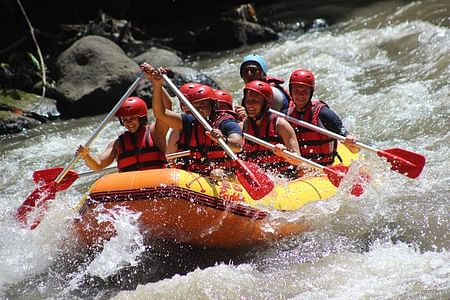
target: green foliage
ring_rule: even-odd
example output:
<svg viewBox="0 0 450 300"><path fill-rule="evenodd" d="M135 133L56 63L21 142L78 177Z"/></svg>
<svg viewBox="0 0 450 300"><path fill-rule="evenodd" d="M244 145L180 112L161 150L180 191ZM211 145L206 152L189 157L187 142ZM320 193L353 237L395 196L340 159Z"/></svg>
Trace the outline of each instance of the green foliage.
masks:
<svg viewBox="0 0 450 300"><path fill-rule="evenodd" d="M42 67L39 61L32 53L28 52L27 53L27 54L31 61L33 66L37 69L38 73L37 75L40 77L42 77L41 73L42 69Z"/></svg>

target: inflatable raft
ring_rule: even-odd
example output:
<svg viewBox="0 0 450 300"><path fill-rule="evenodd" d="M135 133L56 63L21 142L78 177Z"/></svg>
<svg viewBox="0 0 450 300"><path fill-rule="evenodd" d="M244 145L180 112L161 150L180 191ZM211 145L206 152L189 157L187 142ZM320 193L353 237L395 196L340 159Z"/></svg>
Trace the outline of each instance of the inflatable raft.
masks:
<svg viewBox="0 0 450 300"><path fill-rule="evenodd" d="M273 191L263 198L256 201L252 199L241 185L233 182L217 181L211 178L173 168L108 174L95 182L80 203L79 216L75 221L75 230L86 245L100 245L115 234L114 225L110 222L99 221L100 214L108 214L113 208L124 207L130 211L140 213L139 222L142 233L151 237L199 246L229 248L246 247L270 242L294 234L298 234L308 229L308 225L298 221L289 221L289 216L309 203L331 198L336 192L337 188L324 176L303 177L293 181L276 185ZM344 147L340 145L339 150L344 165L349 165L357 156L351 153Z"/></svg>

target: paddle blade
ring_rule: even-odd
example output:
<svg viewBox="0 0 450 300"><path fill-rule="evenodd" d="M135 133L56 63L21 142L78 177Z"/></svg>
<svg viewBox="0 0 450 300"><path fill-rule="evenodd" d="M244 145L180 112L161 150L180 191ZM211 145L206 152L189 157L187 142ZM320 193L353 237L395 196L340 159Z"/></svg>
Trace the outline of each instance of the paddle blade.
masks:
<svg viewBox="0 0 450 300"><path fill-rule="evenodd" d="M249 162L245 162L241 160L236 160L237 176L239 181L248 193L254 200L258 200L262 198L272 191L274 187L274 182L269 178L267 174L262 171L256 164Z"/></svg>
<svg viewBox="0 0 450 300"><path fill-rule="evenodd" d="M56 192L57 190L55 182L50 182L41 186L40 186L33 191L24 201L21 206L17 209L15 217L17 221L26 226L28 222L28 216L33 210L37 209L43 205L47 201L55 199ZM35 228L36 226L32 227Z"/></svg>
<svg viewBox="0 0 450 300"><path fill-rule="evenodd" d="M347 167L343 165L337 165L335 166L329 167L325 167L324 166L323 171L327 176L330 181L334 186L339 187L340 183L348 171L348 167Z"/></svg>
<svg viewBox="0 0 450 300"><path fill-rule="evenodd" d="M63 170L63 167L58 167L54 168L46 169L42 170L38 170L33 173L33 178L34 182L40 185L46 184L54 181ZM57 184L57 188L56 191L61 191L65 190L70 187L75 180L79 178L78 174L74 170L70 170L64 177L61 182Z"/></svg>
<svg viewBox="0 0 450 300"><path fill-rule="evenodd" d="M339 187L342 180L346 175L348 171L348 167L343 165L338 165L330 167L323 167L323 171L327 176L330 181L334 186ZM359 174L358 179L354 182L352 184L351 194L358 197L362 195L364 191L364 186L363 188L364 183L369 181L369 176L366 174Z"/></svg>
<svg viewBox="0 0 450 300"><path fill-rule="evenodd" d="M407 176L411 178L417 178L421 173L424 167L426 158L423 155L402 149L398 148L391 148L393 149L380 150L376 153L381 157L385 157L390 164L393 165L391 169Z"/></svg>

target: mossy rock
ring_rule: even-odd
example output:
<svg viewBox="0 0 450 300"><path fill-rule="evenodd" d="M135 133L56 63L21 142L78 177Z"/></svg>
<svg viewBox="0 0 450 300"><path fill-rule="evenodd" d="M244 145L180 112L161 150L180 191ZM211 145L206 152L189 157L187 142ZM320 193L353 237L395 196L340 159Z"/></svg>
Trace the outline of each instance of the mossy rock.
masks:
<svg viewBox="0 0 450 300"><path fill-rule="evenodd" d="M2 89L0 92L0 135L22 132L22 130L32 128L44 123L48 120L59 116L55 106L55 100L48 98L43 98L38 95L18 90L6 89Z"/></svg>

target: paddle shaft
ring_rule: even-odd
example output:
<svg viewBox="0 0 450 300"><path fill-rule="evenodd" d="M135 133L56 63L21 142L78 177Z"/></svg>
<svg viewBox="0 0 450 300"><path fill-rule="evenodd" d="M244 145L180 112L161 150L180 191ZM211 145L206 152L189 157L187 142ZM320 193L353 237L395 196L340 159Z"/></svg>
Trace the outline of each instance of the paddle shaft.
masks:
<svg viewBox="0 0 450 300"><path fill-rule="evenodd" d="M207 131L211 131L213 129L211 125L207 122L197 110L190 102L179 90L172 81L168 77L166 74L162 74L163 78L169 86L170 88L177 96L183 103L184 105L188 107L190 111L194 116L201 124ZM218 142L227 154L228 156L234 160L238 160L238 158L236 154L232 151L224 140L224 139L220 138L219 137Z"/></svg>
<svg viewBox="0 0 450 300"><path fill-rule="evenodd" d="M301 126L320 133L327 136L331 137L340 141L344 141L345 137L330 131L324 128L319 127L304 121L297 119L275 110L271 109L269 109L270 112L274 114L284 118L290 122L294 123ZM370 146L363 144L359 142L356 142L355 145L361 148L374 152L378 152L378 150Z"/></svg>
<svg viewBox="0 0 450 300"><path fill-rule="evenodd" d="M317 169L323 170L325 167L317 163L304 158L297 154L289 151L287 150L283 150L283 152L287 154L290 158L300 161L313 167ZM276 146L272 144L261 139L246 133L243 134L246 139L251 141L262 146L273 150Z"/></svg>
<svg viewBox="0 0 450 300"><path fill-rule="evenodd" d="M94 133L84 145L85 147L89 147L91 144L97 137L101 131L115 114L122 104L131 94L137 87L140 82L144 76L143 71L123 95L106 117L103 120ZM72 159L63 171L59 174L55 180L57 184L61 182L69 171L71 170L80 157L80 154L76 154Z"/></svg>
<svg viewBox="0 0 450 300"><path fill-rule="evenodd" d="M117 170L117 166L112 166L110 167L95 171L88 171L76 174L78 178L81 177L85 177L90 176L95 174L106 173L111 171L115 171ZM167 154L165 155L167 160L171 160L182 157L191 155L190 154L190 150L184 150L186 151L174 152L176 153ZM49 177L48 181L53 181L53 179Z"/></svg>

